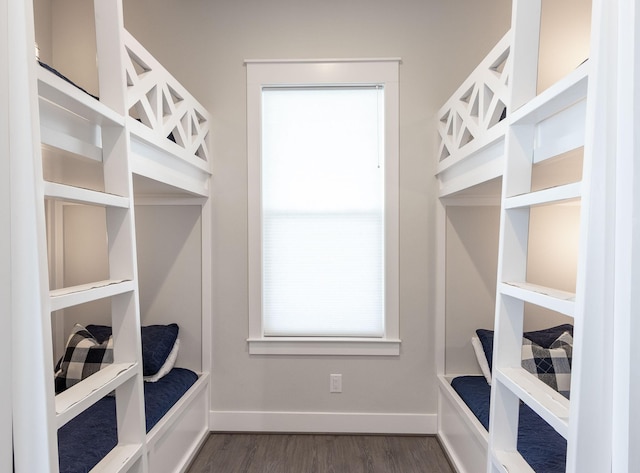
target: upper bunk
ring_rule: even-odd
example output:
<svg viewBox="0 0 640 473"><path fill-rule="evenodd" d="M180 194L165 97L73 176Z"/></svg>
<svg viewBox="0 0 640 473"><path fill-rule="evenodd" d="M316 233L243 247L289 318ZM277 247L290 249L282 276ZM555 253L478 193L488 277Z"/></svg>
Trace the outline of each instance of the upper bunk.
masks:
<svg viewBox="0 0 640 473"><path fill-rule="evenodd" d="M438 147L438 164L436 174L439 184L439 196L444 197L494 179L501 175L503 166L504 142L506 127L506 113L510 94L509 85L511 35L509 32L504 36L458 88L437 113Z"/></svg>
<svg viewBox="0 0 640 473"><path fill-rule="evenodd" d="M573 180L576 170L582 166L581 150L584 144L585 111L589 66L589 62L585 61L543 90L531 100L517 106L510 103L513 94L511 72L512 34L510 30L480 63L437 113L438 147L436 176L438 180L440 198L459 200L485 198L497 203L501 195L501 180L504 170L505 139L508 128L518 129L518 125L535 124L535 141L532 158L534 166L531 181L532 190L548 189Z"/></svg>
<svg viewBox="0 0 640 473"><path fill-rule="evenodd" d="M208 197L212 172L209 146L210 132L210 114L132 35L122 28L120 51L124 59L125 71L121 78L123 82L125 115L118 113L68 79L63 74L46 65L37 68L41 140L43 144L43 167L45 180L73 187L79 187L102 192L104 186L102 136L108 128L126 128L130 150L130 169L133 175L135 193L147 196L185 196Z"/></svg>

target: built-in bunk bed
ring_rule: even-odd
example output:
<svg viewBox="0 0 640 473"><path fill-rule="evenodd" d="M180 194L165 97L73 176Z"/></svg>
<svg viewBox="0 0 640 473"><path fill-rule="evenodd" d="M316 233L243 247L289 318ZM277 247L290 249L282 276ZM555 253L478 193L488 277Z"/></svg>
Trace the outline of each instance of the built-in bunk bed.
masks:
<svg viewBox="0 0 640 473"><path fill-rule="evenodd" d="M211 178L209 114L186 89L124 29L122 2L118 0L95 1L95 17L100 97L92 96L60 72L30 56L27 80L37 83L37 114L31 131L36 147L34 193L41 196L37 240L46 251L34 280L44 282L43 312L37 332L43 334L44 353L50 360L31 389L40 391L13 409L16 425L33 411L43 413L44 439L27 447L27 437L14 429L14 469L17 473L37 471L75 473L93 471L184 472L208 433L210 350L210 184ZM27 8L25 31L34 37Z"/></svg>
<svg viewBox="0 0 640 473"><path fill-rule="evenodd" d="M512 28L438 112L437 180L439 185L438 222L438 323L441 345L438 350L439 393L438 434L454 466L460 473L481 471L566 472L567 448L570 389L580 383L571 380L576 286L578 262L581 212L580 193L585 151L585 124L589 62L583 64L536 96L535 78L539 33L523 24L536 16L535 2L515 2ZM517 340L517 345L502 341L518 358L516 366L500 372L497 388L494 357L505 355L493 345L497 326ZM507 415L504 400L503 390L509 390L519 402ZM489 431L490 417L493 423L507 421L509 426L499 425L498 440L492 440ZM540 357L551 363L554 369L544 371ZM519 212L515 224L506 210ZM513 450L500 451L505 438ZM506 310L521 311L518 315L500 313ZM508 238L516 234L516 245ZM525 157L517 159L519 148Z"/></svg>

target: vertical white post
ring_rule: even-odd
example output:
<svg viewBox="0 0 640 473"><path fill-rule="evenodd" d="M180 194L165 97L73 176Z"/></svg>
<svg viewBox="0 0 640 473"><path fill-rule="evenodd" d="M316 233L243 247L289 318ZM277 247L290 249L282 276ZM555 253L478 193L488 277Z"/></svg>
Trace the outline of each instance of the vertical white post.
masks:
<svg viewBox="0 0 640 473"><path fill-rule="evenodd" d="M435 304L436 316L435 332L436 354L436 371L438 375L445 375L446 325L446 238L447 216L447 207L445 202L441 199L436 199L436 300Z"/></svg>
<svg viewBox="0 0 640 473"><path fill-rule="evenodd" d="M100 100L121 115L127 116L126 103L126 75L123 65L124 46L123 33L124 29L123 8L122 0L94 0L96 35L97 54L99 59L99 69L98 67Z"/></svg>
<svg viewBox="0 0 640 473"><path fill-rule="evenodd" d="M212 257L212 233L213 229L212 208L211 198L209 196L201 207L201 226L202 282L201 295L202 293L202 354L201 369L205 372L211 373L213 361L212 358L212 323L213 299L212 272L213 268Z"/></svg>
<svg viewBox="0 0 640 473"><path fill-rule="evenodd" d="M501 293L500 286L503 281L526 281L530 210L528 208L506 209L504 203L507 197L530 192L534 138L534 129L532 125L519 125L508 127L505 143L505 164L503 180L498 266L493 364L494 380L491 393L489 450L487 472L498 471L494 463L496 452L516 452L520 399L495 376L502 369L520 367L522 339L524 320L524 302ZM510 84L510 113L529 101L536 96L537 72L541 14L541 0L513 0Z"/></svg>
<svg viewBox="0 0 640 473"><path fill-rule="evenodd" d="M11 119L9 111L9 70L6 66L0 70L0 263L0 322L4 330L0 333L0 357L4 362L0 364L0 378L5 380L7 386L11 385L12 360L11 313L11 267L9 263L11 259L11 194L10 165L11 155L9 125ZM12 436L12 393L10 389L3 389L0 393L0 471L13 471ZM8 0L0 0L0 63L7 64L9 60L10 48L8 29Z"/></svg>
<svg viewBox="0 0 640 473"><path fill-rule="evenodd" d="M637 401L640 397L640 350L638 343L640 332L640 233L640 168L638 162L640 155L640 92L637 87L640 76L640 9L636 2L621 2L618 11L617 105L618 109L617 132L616 189L616 249L615 264L616 270L614 327L613 380L612 471L631 471L640 464L640 408Z"/></svg>
<svg viewBox="0 0 640 473"><path fill-rule="evenodd" d="M44 200L43 194L34 45L33 6L30 1L8 0L8 44L10 45L7 64L9 93L9 147L11 207L11 312L12 361L13 419L14 459L16 472L58 472L53 383L51 332L45 235Z"/></svg>
<svg viewBox="0 0 640 473"><path fill-rule="evenodd" d="M114 279L126 278L138 282L137 268L132 176L130 165L130 148L129 137L126 127L102 127L102 133L105 191L130 198L130 205L127 209L107 208L107 228L110 277ZM112 298L112 320L114 339L114 362L138 360L138 375L116 390L118 438L119 444L143 444L142 460L136 463L136 472L147 472L145 416L143 390L138 288L132 292ZM99 86L101 101L121 115L126 116L126 75L124 63L124 24L122 0L94 0L96 40L99 62Z"/></svg>
<svg viewBox="0 0 640 473"><path fill-rule="evenodd" d="M576 293L576 298L569 436L567 456L567 471L573 473L589 471L611 471L612 378L614 290L615 213L616 107L616 68L617 16L618 2L614 0L593 0L590 64L591 68L588 84L581 221Z"/></svg>
<svg viewBox="0 0 640 473"><path fill-rule="evenodd" d="M514 0L512 4L512 20L511 29L513 37L511 56L512 66L512 72L510 76L511 85L510 112L514 111L527 102L536 95L539 47L541 12L542 4L541 0Z"/></svg>

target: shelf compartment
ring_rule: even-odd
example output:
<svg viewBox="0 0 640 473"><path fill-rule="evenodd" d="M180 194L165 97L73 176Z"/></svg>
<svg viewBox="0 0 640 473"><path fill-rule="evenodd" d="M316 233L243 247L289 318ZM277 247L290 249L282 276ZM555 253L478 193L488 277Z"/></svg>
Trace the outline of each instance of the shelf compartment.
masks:
<svg viewBox="0 0 640 473"><path fill-rule="evenodd" d="M492 463L497 470L501 473L536 473L518 452L496 451L492 456Z"/></svg>
<svg viewBox="0 0 640 473"><path fill-rule="evenodd" d="M113 125L124 126L124 117L118 114L107 106L51 72L38 65L38 92L40 97L57 105L95 124L104 125Z"/></svg>
<svg viewBox="0 0 640 473"><path fill-rule="evenodd" d="M107 280L86 284L58 289L50 291L50 303L52 312L58 310L105 298L123 294L135 290L136 286L135 282L131 280L123 279L119 280Z"/></svg>
<svg viewBox="0 0 640 473"><path fill-rule="evenodd" d="M131 363L115 363L109 365L56 396L55 403L57 427L61 427L128 380L132 378L136 373L137 363L133 362Z"/></svg>
<svg viewBox="0 0 640 473"><path fill-rule="evenodd" d="M130 208L130 200L125 197L115 195L67 185L51 182L44 182L44 189L45 197L69 202L107 207Z"/></svg>
<svg viewBox="0 0 640 473"><path fill-rule="evenodd" d="M577 103L586 98L588 81L589 65L589 61L587 61L572 72L545 91L512 113L511 122L514 125L536 124Z"/></svg>
<svg viewBox="0 0 640 473"><path fill-rule="evenodd" d="M581 197L581 182L568 184L506 198L504 206L508 209L522 208L556 203L573 199L577 199Z"/></svg>
<svg viewBox="0 0 640 473"><path fill-rule="evenodd" d="M575 293L568 292L535 284L524 282L509 281L500 284L500 290L501 294L513 297L563 314L572 317L574 316L575 306Z"/></svg>
<svg viewBox="0 0 640 473"><path fill-rule="evenodd" d="M114 473L127 472L142 455L142 444L119 444L100 461L89 473Z"/></svg>
<svg viewBox="0 0 640 473"><path fill-rule="evenodd" d="M523 401L559 433L566 439L568 435L569 411L569 400L522 368L506 368L497 370L497 381L501 383Z"/></svg>

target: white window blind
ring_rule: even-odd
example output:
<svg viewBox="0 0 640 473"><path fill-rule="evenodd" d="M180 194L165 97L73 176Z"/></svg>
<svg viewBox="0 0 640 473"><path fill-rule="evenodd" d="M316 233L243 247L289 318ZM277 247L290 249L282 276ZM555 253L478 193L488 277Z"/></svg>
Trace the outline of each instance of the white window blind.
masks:
<svg viewBox="0 0 640 473"><path fill-rule="evenodd" d="M262 231L262 312L264 336L381 337L385 336L385 285L384 90L381 86L346 86L342 87L266 87L262 89L262 130L261 143L262 165L261 191Z"/></svg>

